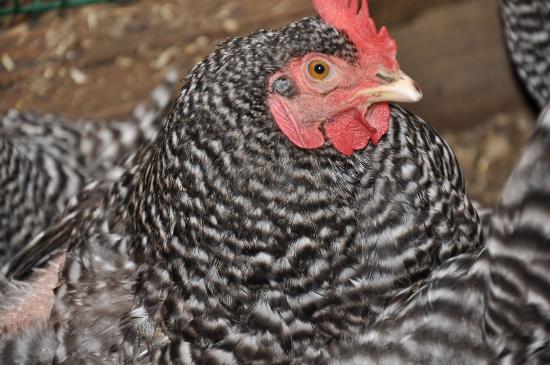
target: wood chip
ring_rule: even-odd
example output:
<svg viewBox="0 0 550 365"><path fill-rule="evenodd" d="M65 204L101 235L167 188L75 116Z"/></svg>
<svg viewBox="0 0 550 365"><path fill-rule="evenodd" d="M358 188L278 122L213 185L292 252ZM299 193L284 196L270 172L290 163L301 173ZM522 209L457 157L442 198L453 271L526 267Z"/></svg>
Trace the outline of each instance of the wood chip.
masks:
<svg viewBox="0 0 550 365"><path fill-rule="evenodd" d="M48 79L52 79L55 75L55 71L54 71L53 67L49 66L47 67L46 67L43 73L44 78Z"/></svg>
<svg viewBox="0 0 550 365"><path fill-rule="evenodd" d="M90 30L94 30L97 29L98 25L98 17L96 12L94 11L89 11L86 17L88 27Z"/></svg>
<svg viewBox="0 0 550 365"><path fill-rule="evenodd" d="M174 13L171 6L169 5L164 5L160 7L160 11L159 12L164 21L168 23L169 22L174 18Z"/></svg>
<svg viewBox="0 0 550 365"><path fill-rule="evenodd" d="M86 83L88 78L87 77L83 72L78 69L73 67L73 68L70 69L69 73L72 80L78 85L82 85Z"/></svg>
<svg viewBox="0 0 550 365"><path fill-rule="evenodd" d="M155 69L159 70L167 66L178 52L178 48L176 47L170 47L161 53L159 57L152 63L152 67Z"/></svg>
<svg viewBox="0 0 550 365"><path fill-rule="evenodd" d="M12 72L15 68L15 63L12 59L8 54L4 53L1 59L2 64L5 69L9 72Z"/></svg>
<svg viewBox="0 0 550 365"><path fill-rule="evenodd" d="M134 60L130 57L121 56L117 57L115 61L116 65L122 68L127 68L131 67L134 63Z"/></svg>
<svg viewBox="0 0 550 365"><path fill-rule="evenodd" d="M223 21L222 25L224 29L227 33L236 33L239 29L239 24L237 20L233 18L228 18Z"/></svg>
<svg viewBox="0 0 550 365"><path fill-rule="evenodd" d="M209 38L208 37L203 35L204 36L199 36L195 41L195 42L199 47L203 48L207 47L210 43L211 42Z"/></svg>

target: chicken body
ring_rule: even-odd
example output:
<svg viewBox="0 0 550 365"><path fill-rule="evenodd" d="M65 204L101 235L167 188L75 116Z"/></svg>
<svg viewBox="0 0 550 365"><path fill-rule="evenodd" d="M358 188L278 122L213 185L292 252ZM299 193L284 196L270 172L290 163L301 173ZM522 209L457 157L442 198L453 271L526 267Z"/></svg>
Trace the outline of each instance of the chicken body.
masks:
<svg viewBox="0 0 550 365"><path fill-rule="evenodd" d="M154 142L136 154L129 168L116 184L102 183L83 195L58 225L47 230L14 260L8 275L22 279L34 265L58 254L66 260L54 301L53 312L0 339L0 358L6 361L37 361L37 352L59 363L294 363L321 363L330 360L331 347L369 327L396 294L415 287L438 265L479 246L481 233L478 216L466 195L461 171L449 146L423 120L392 104L389 128L377 146L372 143L347 157L328 143L315 150L301 149L288 139L274 120L268 99L278 88L266 89L269 79L296 58L310 51L354 63L357 50L347 36L318 18L307 18L276 31L261 31L250 36L228 40L191 72L166 125Z"/></svg>

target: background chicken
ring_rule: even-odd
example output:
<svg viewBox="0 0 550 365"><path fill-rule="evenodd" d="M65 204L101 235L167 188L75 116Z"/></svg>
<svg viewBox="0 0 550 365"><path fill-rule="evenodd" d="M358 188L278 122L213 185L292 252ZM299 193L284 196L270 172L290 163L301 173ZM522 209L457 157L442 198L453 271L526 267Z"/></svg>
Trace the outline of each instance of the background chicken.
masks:
<svg viewBox="0 0 550 365"><path fill-rule="evenodd" d="M143 144L153 140L164 121L171 98L173 86L178 80L178 74L175 70L167 74L164 83L153 92L150 103L139 105L135 112L135 119L123 121L100 122L82 119L71 121L55 115L43 115L12 110L0 117L0 195L2 199L0 203L0 266L9 260L14 253L31 239L41 230L54 221L65 208L70 198L75 197L85 184L95 179L116 180L122 168L123 158Z"/></svg>
<svg viewBox="0 0 550 365"><path fill-rule="evenodd" d="M550 98L550 1L546 0L501 0L502 15L505 37L511 57L516 67L517 73L532 98L541 109L545 107Z"/></svg>
<svg viewBox="0 0 550 365"><path fill-rule="evenodd" d="M11 334L3 336L0 352L6 362L55 357L59 363L136 361L141 362L310 362L327 360L329 345L363 329L386 307L386 301L428 275L432 267L479 245L480 229L477 215L466 196L461 172L450 148L425 122L388 101L419 99L417 86L401 72L395 59L396 45L385 30L378 31L368 13L366 2L318 1L314 2L324 21L317 17L301 20L281 29L260 31L247 37L229 39L191 72L167 124L153 143L141 150L120 181L111 186L101 183L85 194L60 224L49 229L14 261L9 274L23 279L34 262L63 260L63 248L69 247L51 318L48 310L34 312L22 329L10 322L10 302L2 309L2 328ZM26 290L22 295L33 297L31 282ZM14 301L27 299L12 295Z"/></svg>

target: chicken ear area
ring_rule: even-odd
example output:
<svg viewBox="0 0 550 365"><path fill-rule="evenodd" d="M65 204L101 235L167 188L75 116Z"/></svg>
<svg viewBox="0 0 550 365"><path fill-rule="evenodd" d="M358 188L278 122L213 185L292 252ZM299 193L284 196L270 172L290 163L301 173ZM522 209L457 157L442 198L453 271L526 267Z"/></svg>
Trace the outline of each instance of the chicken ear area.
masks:
<svg viewBox="0 0 550 365"><path fill-rule="evenodd" d="M314 149L322 147L325 139L320 129L320 123L313 124L309 126L300 125L289 110L286 101L281 97L275 95L269 98L269 105L276 124L289 140L300 148L309 149Z"/></svg>

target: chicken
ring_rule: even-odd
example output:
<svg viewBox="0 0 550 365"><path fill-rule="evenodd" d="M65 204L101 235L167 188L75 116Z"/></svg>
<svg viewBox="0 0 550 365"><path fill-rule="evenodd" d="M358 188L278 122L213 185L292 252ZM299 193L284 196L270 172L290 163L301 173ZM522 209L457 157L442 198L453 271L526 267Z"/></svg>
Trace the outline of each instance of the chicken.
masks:
<svg viewBox="0 0 550 365"><path fill-rule="evenodd" d="M501 0L501 7L505 38L512 59L516 67L517 73L532 98L541 110L550 100L550 0Z"/></svg>
<svg viewBox="0 0 550 365"><path fill-rule="evenodd" d="M178 79L178 73L174 70L168 72L163 83L152 94L151 102L139 105L135 112L135 120L106 122L102 123L82 119L70 121L58 116L23 112L12 110L0 117L0 195L3 199L0 204L0 267L19 249L63 212L70 198L76 195L85 184L99 178L115 179L122 169L121 162L126 155L136 150L138 146L154 139L166 116L174 84Z"/></svg>
<svg viewBox="0 0 550 365"><path fill-rule="evenodd" d="M118 182L99 182L83 193L60 222L42 233L14 259L7 273L8 277L27 280L22 291L14 285L0 311L0 326L5 334L0 341L0 359L6 362L107 363L321 363L329 360L331 346L367 327L396 295L422 280L437 266L480 245L481 230L477 213L466 195L461 170L449 146L422 120L390 101L416 101L422 96L416 84L401 71L396 60L396 45L385 29L377 31L365 1L314 0L319 17L309 17L278 30L266 30L224 42L190 73L166 124L153 143L141 149ZM41 282L61 271L58 287L48 296ZM20 303L41 302L24 318L17 318ZM44 264L40 272L31 269Z"/></svg>

